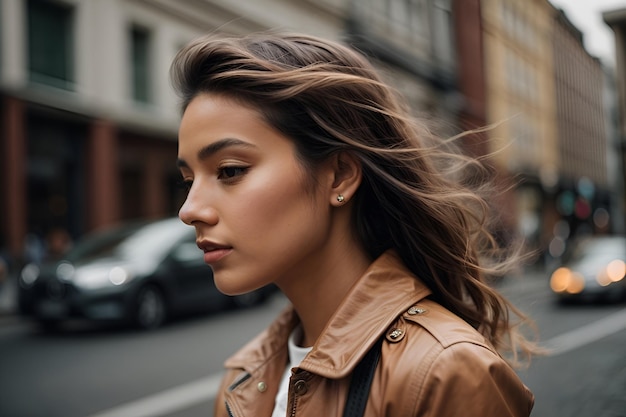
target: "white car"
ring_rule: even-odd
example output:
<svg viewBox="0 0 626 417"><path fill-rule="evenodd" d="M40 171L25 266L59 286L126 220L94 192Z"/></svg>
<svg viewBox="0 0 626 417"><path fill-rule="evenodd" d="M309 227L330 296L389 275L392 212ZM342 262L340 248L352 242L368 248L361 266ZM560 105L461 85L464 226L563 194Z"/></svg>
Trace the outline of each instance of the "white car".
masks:
<svg viewBox="0 0 626 417"><path fill-rule="evenodd" d="M562 265L553 272L550 279L550 287L560 302L573 301L615 301L626 300L626 237L610 235L611 236L591 236L575 241L564 257Z"/></svg>

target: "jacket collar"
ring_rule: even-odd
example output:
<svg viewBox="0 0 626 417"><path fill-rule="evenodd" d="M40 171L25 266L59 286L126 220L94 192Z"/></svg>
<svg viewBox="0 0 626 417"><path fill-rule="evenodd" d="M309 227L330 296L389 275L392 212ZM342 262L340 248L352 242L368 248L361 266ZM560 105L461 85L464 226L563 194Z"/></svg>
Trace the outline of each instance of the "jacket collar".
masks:
<svg viewBox="0 0 626 417"><path fill-rule="evenodd" d="M374 343L382 336L401 313L430 294L430 290L407 269L394 251L387 251L371 264L364 274L355 284L330 320L311 351L301 363L300 368L320 375L327 378L336 379L348 375ZM251 372L279 350L286 350L287 338L291 331L299 322L291 305L261 334L226 362L226 367L241 367Z"/></svg>

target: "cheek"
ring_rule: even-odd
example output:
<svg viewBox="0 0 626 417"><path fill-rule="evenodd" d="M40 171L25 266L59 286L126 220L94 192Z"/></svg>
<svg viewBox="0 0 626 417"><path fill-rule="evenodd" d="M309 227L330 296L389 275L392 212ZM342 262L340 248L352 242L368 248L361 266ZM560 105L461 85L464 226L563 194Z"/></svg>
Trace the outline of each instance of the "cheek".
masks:
<svg viewBox="0 0 626 417"><path fill-rule="evenodd" d="M280 239L282 235L300 227L299 223L313 221L312 217L319 213L315 208L317 199L309 192L299 167L292 164L282 164L280 169L275 169L254 177L247 186L243 197L247 203L241 206L242 210L238 215L242 226L245 224L247 234L265 241L276 238Z"/></svg>

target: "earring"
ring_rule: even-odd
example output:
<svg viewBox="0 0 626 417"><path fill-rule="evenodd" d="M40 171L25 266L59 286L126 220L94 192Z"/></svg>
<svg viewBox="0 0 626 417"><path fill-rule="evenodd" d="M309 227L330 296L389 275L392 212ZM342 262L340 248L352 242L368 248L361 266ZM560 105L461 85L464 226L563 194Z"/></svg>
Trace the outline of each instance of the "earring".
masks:
<svg viewBox="0 0 626 417"><path fill-rule="evenodd" d="M345 197L341 194L340 193L337 197L337 201L340 203L343 203L345 199Z"/></svg>

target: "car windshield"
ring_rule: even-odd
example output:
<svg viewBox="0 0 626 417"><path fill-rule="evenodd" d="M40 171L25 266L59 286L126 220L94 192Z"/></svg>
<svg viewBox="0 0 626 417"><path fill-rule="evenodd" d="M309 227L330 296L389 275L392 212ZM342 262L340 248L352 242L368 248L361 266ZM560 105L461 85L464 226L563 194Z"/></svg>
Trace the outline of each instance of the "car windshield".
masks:
<svg viewBox="0 0 626 417"><path fill-rule="evenodd" d="M184 225L178 218L165 221L152 223L138 230L120 243L116 250L116 254L121 258L128 259L143 259L147 257L163 257L175 243L179 241L181 237L189 234L196 235L192 227Z"/></svg>
<svg viewBox="0 0 626 417"><path fill-rule="evenodd" d="M115 251L118 245L138 229L144 224L135 224L133 225L127 225L94 233L78 241L66 255L65 258L72 262L89 260L95 258L111 256Z"/></svg>
<svg viewBox="0 0 626 417"><path fill-rule="evenodd" d="M121 259L140 259L162 257L167 250L186 233L192 233L193 229L185 225L178 219L146 223L138 223L124 226L94 234L77 243L74 248L67 254L66 259L72 262L83 262L98 258L114 257Z"/></svg>
<svg viewBox="0 0 626 417"><path fill-rule="evenodd" d="M626 239L618 238L601 238L597 239L584 240L575 246L570 254L569 258L573 261L605 260L610 258L615 259L619 258L623 260L626 256Z"/></svg>

